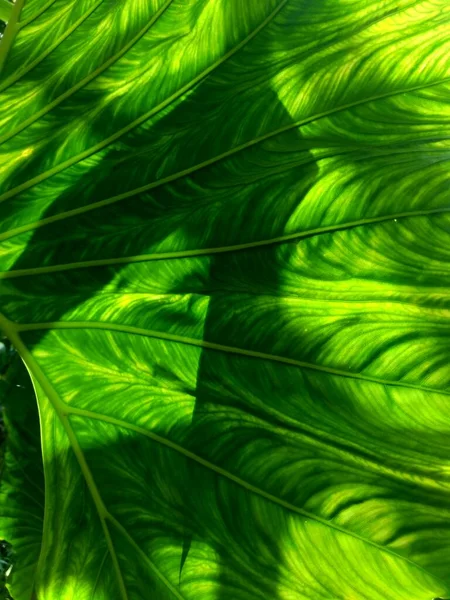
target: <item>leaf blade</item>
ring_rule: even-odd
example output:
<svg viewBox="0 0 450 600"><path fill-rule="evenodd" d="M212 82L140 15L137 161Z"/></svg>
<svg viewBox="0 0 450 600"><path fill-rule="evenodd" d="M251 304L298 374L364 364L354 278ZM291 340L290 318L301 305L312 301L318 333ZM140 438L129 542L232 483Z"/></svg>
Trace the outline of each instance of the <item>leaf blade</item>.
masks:
<svg viewBox="0 0 450 600"><path fill-rule="evenodd" d="M44 59L2 94L7 103L21 95L18 114L0 123L4 133L1 278L3 325L24 356L40 389L49 505L38 586L44 600L74 593L77 598L185 598L223 599L343 597L423 599L446 592L448 533L445 397L448 393L448 178L447 171L448 9L443 2L392 2L322 3L307 9L303 2L219 2L126 3L118 9L106 0L81 23L77 20L89 2L64 8L57 2L37 11L36 26L48 40L53 16L60 14L75 27L65 41L46 54L37 46L29 60ZM35 40L29 21L18 38L11 66ZM192 540L186 557L182 551L186 535ZM67 53L72 46L77 56L77 67ZM367 570L353 559L363 554ZM112 23L115 38L105 33Z"/></svg>

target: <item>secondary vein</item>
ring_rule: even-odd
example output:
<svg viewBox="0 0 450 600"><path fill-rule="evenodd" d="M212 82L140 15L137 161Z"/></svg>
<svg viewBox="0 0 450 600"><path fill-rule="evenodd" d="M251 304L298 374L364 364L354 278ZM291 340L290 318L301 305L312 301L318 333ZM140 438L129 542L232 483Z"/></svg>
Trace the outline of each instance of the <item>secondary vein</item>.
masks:
<svg viewBox="0 0 450 600"><path fill-rule="evenodd" d="M101 65L80 81L47 105L42 109L24 121L17 127L13 129L3 136L0 136L0 144L8 140L43 116L77 91L85 86L122 57L131 47L135 45L156 22L174 0L166 0L162 7L158 10L139 32L122 48Z"/></svg>
<svg viewBox="0 0 450 600"><path fill-rule="evenodd" d="M450 391L400 381L384 379L328 367L277 355L230 346L155 330L111 323L88 321L54 321L50 322L23 324L15 324L17 332L21 332L45 330L87 330L92 329L131 334L151 337L217 351L276 362L347 378L369 382L387 386L402 387L446 395L450 395Z"/></svg>
<svg viewBox="0 0 450 600"><path fill-rule="evenodd" d="M20 192L37 184L62 171L88 157L109 145L156 114L158 113L192 88L240 50L264 28L276 15L286 5L289 0L282 0L276 8L262 23L236 46L182 87L157 106L142 115L112 135L93 146L52 168L8 191L0 196L0 201L4 201Z"/></svg>
<svg viewBox="0 0 450 600"><path fill-rule="evenodd" d="M0 324L18 352L32 375L39 384L47 397L53 408L65 431L84 477L98 514L115 570L119 588L123 600L129 599L114 546L105 519L106 509L82 450L71 426L65 410L65 404L61 399L21 338L16 327L2 315L0 315Z"/></svg>
<svg viewBox="0 0 450 600"><path fill-rule="evenodd" d="M143 428L113 417L74 407L68 407L66 412L82 417L102 421L132 431L149 438L184 455L188 458L226 478L243 488L290 511L317 522L327 527L354 538L396 558L407 562L428 575L431 575L428 571L412 560L392 550L338 525L294 505L238 477L232 473L199 456L171 441Z"/></svg>
<svg viewBox="0 0 450 600"><path fill-rule="evenodd" d="M0 92L8 88L9 86L18 81L27 73L37 66L43 60L58 46L78 28L80 24L84 22L103 2L105 0L97 0L72 26L67 28L61 36L54 41L54 43L47 47L43 53L38 56L35 60L27 64L24 68L19 70L13 75L4 81L0 86ZM20 28L20 23L18 25Z"/></svg>
<svg viewBox="0 0 450 600"><path fill-rule="evenodd" d="M325 234L357 227L370 225L399 219L428 216L450 212L450 206L433 209L426 209L419 211L408 211L352 221L334 225L324 226L266 239L220 247L200 248L169 252L158 252L127 257L118 257L83 261L43 267L35 267L27 269L18 269L4 272L0 272L0 279L6 279L31 275L37 275L81 268L94 267L152 261L156 260L185 258L237 251L242 251L250 249L288 242L317 235ZM31 229L32 224L34 229L44 226L59 219L51 218L0 234L0 241L4 241Z"/></svg>
<svg viewBox="0 0 450 600"><path fill-rule="evenodd" d="M143 551L126 529L122 524L109 513L108 512L107 518L121 533L130 543L141 558L149 567L153 572L165 585L178 600L185 600L178 591L161 572L147 555Z"/></svg>

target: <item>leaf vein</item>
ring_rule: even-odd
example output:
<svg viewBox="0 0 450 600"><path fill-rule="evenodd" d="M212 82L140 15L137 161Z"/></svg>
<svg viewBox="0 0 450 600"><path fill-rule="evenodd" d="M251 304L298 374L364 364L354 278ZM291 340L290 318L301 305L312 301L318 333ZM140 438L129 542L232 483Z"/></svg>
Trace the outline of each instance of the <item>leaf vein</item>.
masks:
<svg viewBox="0 0 450 600"><path fill-rule="evenodd" d="M17 127L0 138L0 144L8 140L46 114L86 85L123 56L133 45L137 43L154 24L174 0L166 0L165 4L157 11L149 21L125 46L96 69L71 88L62 94L39 111L24 121Z"/></svg>
<svg viewBox="0 0 450 600"><path fill-rule="evenodd" d="M67 160L14 188L0 196L0 202L4 201L60 172L97 152L106 147L162 110L188 91L245 46L252 39L270 22L287 3L290 0L282 0L276 8L259 26L231 50L174 93L161 103L149 111L145 113L118 131L102 141Z"/></svg>
<svg viewBox="0 0 450 600"><path fill-rule="evenodd" d="M97 420L133 431L174 450L206 468L211 470L233 482L243 488L269 501L297 514L315 521L327 527L354 538L396 558L403 560L429 575L431 575L427 570L412 560L390 549L321 517L294 505L238 477L232 473L216 465L171 441L153 432L119 419L83 409L79 409L75 407L68 407L66 412L89 419Z"/></svg>
<svg viewBox="0 0 450 600"><path fill-rule="evenodd" d="M221 352L276 362L347 378L388 386L402 387L450 396L450 391L435 388L396 380L390 380L328 367L277 355L230 346L160 331L118 324L92 321L55 321L49 322L22 324L15 324L16 331L21 332L48 330L93 329L114 332L125 333L166 340Z"/></svg>
<svg viewBox="0 0 450 600"><path fill-rule="evenodd" d="M103 2L105 0L97 0L72 26L65 30L63 35L61 36L33 61L6 80L0 86L0 93L18 81L27 73L33 69L39 64L58 46L77 29L79 25L85 21Z"/></svg>

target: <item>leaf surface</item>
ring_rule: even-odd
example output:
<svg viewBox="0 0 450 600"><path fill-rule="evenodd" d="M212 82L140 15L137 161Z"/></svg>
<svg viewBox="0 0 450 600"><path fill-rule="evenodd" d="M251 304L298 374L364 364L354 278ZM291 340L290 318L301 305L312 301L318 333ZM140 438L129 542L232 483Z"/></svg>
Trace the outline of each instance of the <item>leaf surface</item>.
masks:
<svg viewBox="0 0 450 600"><path fill-rule="evenodd" d="M298 600L318 599L429 600L449 593L450 517L449 441L450 351L450 232L449 175L450 7L445 0L318 0L149 0L18 1L0 49L5 62L0 88L1 114L0 276L1 325L27 365L38 395L45 472L46 506L43 539L35 581L37 599Z"/></svg>
<svg viewBox="0 0 450 600"><path fill-rule="evenodd" d="M44 509L44 479L41 450L38 412L32 385L25 367L16 353L4 367L0 379L0 400L5 431L4 452L2 459L0 485L0 539L6 540L12 547L11 570L6 580L7 586L13 598L30 598L33 590L34 577L42 540Z"/></svg>

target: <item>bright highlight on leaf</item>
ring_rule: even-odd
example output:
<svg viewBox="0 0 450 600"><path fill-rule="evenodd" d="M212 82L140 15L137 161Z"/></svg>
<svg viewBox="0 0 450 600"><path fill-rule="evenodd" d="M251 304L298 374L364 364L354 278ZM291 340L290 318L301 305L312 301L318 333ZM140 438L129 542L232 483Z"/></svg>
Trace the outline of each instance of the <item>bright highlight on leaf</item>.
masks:
<svg viewBox="0 0 450 600"><path fill-rule="evenodd" d="M15 600L192 600L429 600L450 595L450 214L449 183L450 4L445 0L74 0L17 0L0 46L0 100L0 326L22 358L31 377L38 401L45 484L45 512L29 478L39 487L39 459L21 454L22 424L12 420L7 474L1 489L0 538L12 542L17 556L8 587Z"/></svg>

